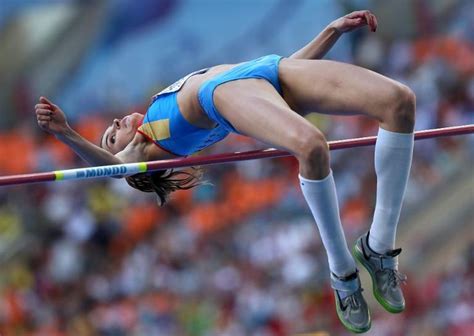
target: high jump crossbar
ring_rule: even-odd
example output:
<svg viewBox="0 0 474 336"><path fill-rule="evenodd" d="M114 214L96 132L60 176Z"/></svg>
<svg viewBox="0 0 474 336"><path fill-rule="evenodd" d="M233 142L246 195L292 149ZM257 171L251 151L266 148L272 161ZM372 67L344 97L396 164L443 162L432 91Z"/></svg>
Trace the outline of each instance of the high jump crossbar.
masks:
<svg viewBox="0 0 474 336"><path fill-rule="evenodd" d="M224 163L257 159L283 157L291 156L291 153L273 148L267 149L200 156L145 162L132 163L113 165L62 170L47 172L26 174L5 176L0 176L0 186L27 184L52 181L73 180L107 177L120 177L133 175L139 173L194 166L210 165ZM474 133L474 124L425 130L415 132L415 140L419 140L450 136L454 136ZM376 143L377 136L366 137L333 141L328 142L329 150L337 150L358 147L371 146Z"/></svg>

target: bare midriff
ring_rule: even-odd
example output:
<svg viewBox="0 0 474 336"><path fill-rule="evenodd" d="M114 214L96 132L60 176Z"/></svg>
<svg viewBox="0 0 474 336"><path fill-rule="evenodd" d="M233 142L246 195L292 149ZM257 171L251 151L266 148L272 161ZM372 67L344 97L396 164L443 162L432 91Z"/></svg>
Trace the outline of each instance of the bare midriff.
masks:
<svg viewBox="0 0 474 336"><path fill-rule="evenodd" d="M201 85L206 81L221 73L230 69L237 64L225 64L212 67L206 72L202 74L197 74L189 78L177 94L177 99L179 108L183 116L188 122L197 127L208 129L211 129L215 127L215 123L207 117L206 113L202 109L198 97L198 92Z"/></svg>

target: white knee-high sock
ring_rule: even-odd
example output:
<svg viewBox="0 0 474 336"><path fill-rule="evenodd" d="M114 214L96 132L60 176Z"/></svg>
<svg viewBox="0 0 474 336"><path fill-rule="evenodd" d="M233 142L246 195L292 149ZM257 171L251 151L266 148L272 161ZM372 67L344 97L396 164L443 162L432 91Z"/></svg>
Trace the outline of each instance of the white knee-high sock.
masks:
<svg viewBox="0 0 474 336"><path fill-rule="evenodd" d="M414 140L414 133L398 133L389 131L379 128L378 136L375 148L375 169L377 177L377 186L376 203L373 221L370 230L369 241L369 245L374 251L382 254L395 248L395 239L397 226L399 219L404 195L409 175L412 159Z"/></svg>
<svg viewBox="0 0 474 336"><path fill-rule="evenodd" d="M327 253L330 271L339 276L346 276L352 273L356 270L355 262L348 249L340 219L338 203L332 170L327 177L321 180L310 180L299 175L301 189L306 200L316 221L322 241Z"/></svg>

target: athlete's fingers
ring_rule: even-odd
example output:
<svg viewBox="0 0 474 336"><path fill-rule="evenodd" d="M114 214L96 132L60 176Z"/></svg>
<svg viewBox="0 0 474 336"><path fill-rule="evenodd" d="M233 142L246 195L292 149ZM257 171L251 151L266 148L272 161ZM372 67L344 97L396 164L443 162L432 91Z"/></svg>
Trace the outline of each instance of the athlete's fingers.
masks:
<svg viewBox="0 0 474 336"><path fill-rule="evenodd" d="M34 111L37 113L35 114L45 114L49 115L53 113L54 112L49 109L38 109Z"/></svg>
<svg viewBox="0 0 474 336"><path fill-rule="evenodd" d="M54 114L53 113L51 110L45 109L37 109L36 112L37 116L38 115L50 116Z"/></svg>
<svg viewBox="0 0 474 336"><path fill-rule="evenodd" d="M376 31L378 27L378 22L376 16L373 14L371 14L374 24L374 31Z"/></svg>
<svg viewBox="0 0 474 336"><path fill-rule="evenodd" d="M41 103L47 104L51 106L53 110L58 109L58 106L51 102L48 98L41 96L40 99L39 99Z"/></svg>
<svg viewBox="0 0 474 336"><path fill-rule="evenodd" d="M374 23L373 25L373 20L372 16L370 12L367 12L365 15L367 22L367 24L371 30L372 31L374 31L373 27Z"/></svg>
<svg viewBox="0 0 474 336"><path fill-rule="evenodd" d="M361 17L364 17L366 12L369 12L366 10L358 10L360 11L355 11L345 16L348 18L353 19Z"/></svg>
<svg viewBox="0 0 474 336"><path fill-rule="evenodd" d="M38 121L38 125L42 128L44 129L48 128L49 122L47 121Z"/></svg>
<svg viewBox="0 0 474 336"><path fill-rule="evenodd" d="M38 115L37 118L38 121L51 121L51 117L50 116Z"/></svg>
<svg viewBox="0 0 474 336"><path fill-rule="evenodd" d="M347 24L352 27L356 27L361 24L361 22L364 20L361 18L355 18L353 19L346 19Z"/></svg>
<svg viewBox="0 0 474 336"><path fill-rule="evenodd" d="M53 105L53 103L47 98L43 96L42 95L39 99L40 102L43 103L50 105Z"/></svg>
<svg viewBox="0 0 474 336"><path fill-rule="evenodd" d="M368 11L364 13L364 17L367 24L368 25L370 26L371 24L370 14Z"/></svg>
<svg viewBox="0 0 474 336"><path fill-rule="evenodd" d="M358 26L362 23L363 23L367 24L370 28L372 32L375 32L377 28L377 22L375 16L368 10L363 10L359 11L356 11L349 14L344 17L348 20L348 22L351 26L356 24L354 20L361 19L357 23Z"/></svg>
<svg viewBox="0 0 474 336"><path fill-rule="evenodd" d="M51 109L51 106L48 104L36 104L35 107L35 109Z"/></svg>
<svg viewBox="0 0 474 336"><path fill-rule="evenodd" d="M48 116L37 116L37 121L51 121L51 118Z"/></svg>

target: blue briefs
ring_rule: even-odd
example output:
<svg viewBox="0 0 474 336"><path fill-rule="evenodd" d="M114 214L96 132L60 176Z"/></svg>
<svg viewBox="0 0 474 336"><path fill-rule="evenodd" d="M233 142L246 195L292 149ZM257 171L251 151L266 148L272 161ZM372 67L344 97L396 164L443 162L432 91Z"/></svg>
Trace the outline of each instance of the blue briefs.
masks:
<svg viewBox="0 0 474 336"><path fill-rule="evenodd" d="M198 96L201 106L209 118L217 123L218 127L222 127L229 132L239 133L218 111L214 104L213 97L214 90L220 85L234 80L254 78L264 79L271 83L277 91L281 94L281 89L279 81L279 63L283 56L275 55L268 55L241 64L229 70L218 75L202 84L198 92Z"/></svg>
<svg viewBox="0 0 474 336"><path fill-rule="evenodd" d="M177 102L178 91L189 77L197 73L204 73L206 69L190 74L153 97L152 102L145 115L143 122L137 131L161 148L173 154L180 156L187 156L203 149L223 139L231 132L239 133L219 112L214 105L213 96L214 91L219 85L235 80L253 78L265 79L273 85L281 95L281 89L278 76L278 66L282 57L277 55L270 55L240 64L204 82L199 89L198 98L202 108L209 118L217 124L213 129L200 128L189 123L182 115Z"/></svg>

